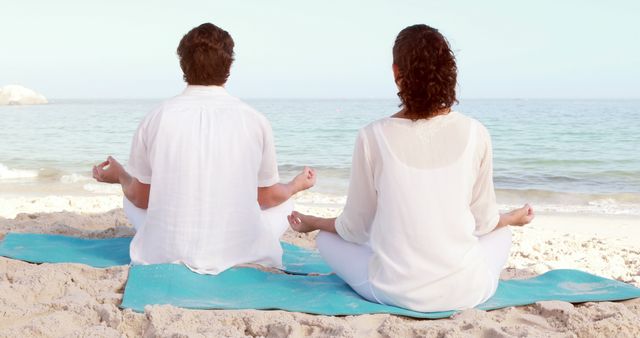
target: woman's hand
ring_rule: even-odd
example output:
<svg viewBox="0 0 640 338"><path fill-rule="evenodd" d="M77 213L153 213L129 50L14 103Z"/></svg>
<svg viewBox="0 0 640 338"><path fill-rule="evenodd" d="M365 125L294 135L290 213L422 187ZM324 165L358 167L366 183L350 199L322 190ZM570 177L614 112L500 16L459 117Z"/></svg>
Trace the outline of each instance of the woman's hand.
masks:
<svg viewBox="0 0 640 338"><path fill-rule="evenodd" d="M515 226L522 226L530 223L535 217L534 210L529 204L525 204L523 207L513 210L506 214L508 217L508 224Z"/></svg>
<svg viewBox="0 0 640 338"><path fill-rule="evenodd" d="M293 211L291 215L287 216L287 218L292 229L298 232L305 233L313 231L318 230L334 233L337 233L335 226L336 218L325 218L306 215Z"/></svg>
<svg viewBox="0 0 640 338"><path fill-rule="evenodd" d="M297 175L292 181L293 186L296 193L301 191L306 190L314 186L316 182L316 173L314 169L307 167L305 167L300 174Z"/></svg>
<svg viewBox="0 0 640 338"><path fill-rule="evenodd" d="M292 229L298 232L305 233L313 231L317 229L313 223L313 216L305 215L295 211L290 214L292 215L287 216L288 221Z"/></svg>
<svg viewBox="0 0 640 338"><path fill-rule="evenodd" d="M120 183L120 179L125 171L121 164L116 160L113 157L109 156L107 160L93 167L93 178L100 182L109 183Z"/></svg>

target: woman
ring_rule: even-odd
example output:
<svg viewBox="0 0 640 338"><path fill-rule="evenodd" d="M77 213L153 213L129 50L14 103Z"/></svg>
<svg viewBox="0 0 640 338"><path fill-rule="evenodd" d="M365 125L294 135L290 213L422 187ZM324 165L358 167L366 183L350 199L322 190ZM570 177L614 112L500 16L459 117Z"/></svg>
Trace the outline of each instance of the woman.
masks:
<svg viewBox="0 0 640 338"><path fill-rule="evenodd" d="M280 184L272 129L267 118L225 90L224 86L230 74L234 43L228 32L210 23L206 23L193 29L182 38L177 50L187 87L183 93L164 102L148 114L140 124L133 139L127 171L112 157L93 168L93 175L98 181L121 184L124 195L124 211L136 230L130 249L132 264L182 263L198 273L217 274L234 265L252 263L273 267L282 267L282 249L278 240L287 228L286 216L292 211L292 205L288 200L296 193L315 185L315 172L307 167L288 184Z"/></svg>
<svg viewBox="0 0 640 338"><path fill-rule="evenodd" d="M489 132L477 121L450 109L456 101L455 92L457 69L454 56L446 39L435 29L425 25L414 25L402 30L397 37L393 49L393 70L402 109L392 116L371 123L359 131L353 157L351 179L347 202L341 216L331 219L320 218L293 212L289 217L289 224L300 233L318 230L317 245L326 263L359 294L370 301L426 312L471 308L485 301L495 293L500 273L509 255L511 235L508 225L525 225L535 217L529 205L502 215L498 213L492 177L492 151Z"/></svg>

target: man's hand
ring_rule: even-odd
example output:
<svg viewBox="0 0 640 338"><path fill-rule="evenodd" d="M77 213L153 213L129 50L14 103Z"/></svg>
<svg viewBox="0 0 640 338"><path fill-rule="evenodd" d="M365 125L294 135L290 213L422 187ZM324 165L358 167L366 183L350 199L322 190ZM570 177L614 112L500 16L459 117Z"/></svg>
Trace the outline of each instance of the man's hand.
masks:
<svg viewBox="0 0 640 338"><path fill-rule="evenodd" d="M107 160L93 167L93 176L97 181L107 183L117 183L121 184L124 195L130 201L137 207L143 209L147 209L149 200L150 184L146 184L142 183L127 173L119 162L112 157L110 155Z"/></svg>
<svg viewBox="0 0 640 338"><path fill-rule="evenodd" d="M294 188L294 192L296 193L301 191L306 190L314 186L316 182L316 173L314 169L308 167L304 167L303 171L295 177L292 181Z"/></svg>
<svg viewBox="0 0 640 338"><path fill-rule="evenodd" d="M120 179L125 171L121 164L110 155L107 160L93 167L93 178L100 182L109 183L120 183Z"/></svg>
<svg viewBox="0 0 640 338"><path fill-rule="evenodd" d="M316 171L308 167L305 167L302 172L286 184L277 183L268 187L258 187L258 202L261 208L264 209L270 208L279 205L289 199L298 192L311 188L316 183Z"/></svg>

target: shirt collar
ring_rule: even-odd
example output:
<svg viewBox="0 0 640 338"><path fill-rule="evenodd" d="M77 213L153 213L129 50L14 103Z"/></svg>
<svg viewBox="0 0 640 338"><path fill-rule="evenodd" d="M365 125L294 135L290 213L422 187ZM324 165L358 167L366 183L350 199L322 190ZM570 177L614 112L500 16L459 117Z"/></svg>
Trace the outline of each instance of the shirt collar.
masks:
<svg viewBox="0 0 640 338"><path fill-rule="evenodd" d="M190 95L215 95L226 94L227 92L225 88L221 86L212 85L208 86L202 85L188 85L183 92L183 94Z"/></svg>

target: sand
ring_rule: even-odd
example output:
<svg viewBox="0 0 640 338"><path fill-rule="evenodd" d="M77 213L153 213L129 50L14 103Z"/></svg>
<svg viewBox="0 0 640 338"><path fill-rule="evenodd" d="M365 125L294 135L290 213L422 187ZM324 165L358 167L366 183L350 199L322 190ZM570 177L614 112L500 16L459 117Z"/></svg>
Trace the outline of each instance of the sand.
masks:
<svg viewBox="0 0 640 338"><path fill-rule="evenodd" d="M118 337L152 336L235 337L331 336L340 337L512 337L640 337L640 299L621 302L586 303L575 305L559 301L541 302L533 305L492 311L466 310L450 319L419 320L390 315L371 315L335 317L276 311L204 311L188 310L167 306L148 306L143 314L119 309L128 272L127 266L99 269L76 264L32 264L0 257L0 337L47 336L83 337L87 336ZM640 220L631 217L564 214L541 214L530 226L514 229L514 248L502 278L518 278L531 276L555 268L576 268L640 286ZM96 238L126 236L134 234L121 209L105 211L117 199L103 196L94 200L69 197L66 203L59 203L62 197L35 198L32 203L15 202L10 209L8 199L0 198L5 214L13 214L10 218L0 218L0 234L11 232L53 233ZM297 207L300 211L329 216L339 214L341 201L319 201L302 195ZM312 248L314 234L305 235L287 232L283 240Z"/></svg>

